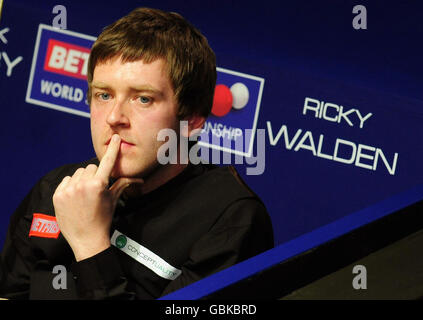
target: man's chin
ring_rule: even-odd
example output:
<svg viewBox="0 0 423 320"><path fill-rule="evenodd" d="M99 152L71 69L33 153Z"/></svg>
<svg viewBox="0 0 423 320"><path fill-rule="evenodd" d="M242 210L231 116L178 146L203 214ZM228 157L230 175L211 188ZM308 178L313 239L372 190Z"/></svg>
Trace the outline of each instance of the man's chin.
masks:
<svg viewBox="0 0 423 320"><path fill-rule="evenodd" d="M111 173L111 177L115 179L124 178L122 177L129 178L136 177L132 171L133 170L129 170L120 166L116 166L116 164Z"/></svg>
<svg viewBox="0 0 423 320"><path fill-rule="evenodd" d="M133 168L129 169L129 168L116 167L116 165L112 171L111 176L111 177L115 179L124 178L141 178L143 179L150 175L154 170L155 172L155 167L143 169L134 170Z"/></svg>

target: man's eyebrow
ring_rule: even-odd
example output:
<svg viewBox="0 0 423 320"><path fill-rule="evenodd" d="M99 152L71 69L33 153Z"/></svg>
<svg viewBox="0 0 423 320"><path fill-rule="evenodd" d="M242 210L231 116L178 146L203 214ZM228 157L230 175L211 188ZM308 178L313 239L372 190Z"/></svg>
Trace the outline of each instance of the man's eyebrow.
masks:
<svg viewBox="0 0 423 320"><path fill-rule="evenodd" d="M141 85L139 86L133 86L129 88L133 91L140 92L148 92L161 95L164 94L161 91L149 85Z"/></svg>
<svg viewBox="0 0 423 320"><path fill-rule="evenodd" d="M100 82L95 82L97 83L92 83L91 86L95 88L102 89L110 89L110 86L104 83Z"/></svg>
<svg viewBox="0 0 423 320"><path fill-rule="evenodd" d="M148 92L159 95L163 95L163 92L149 85L141 85L139 86L134 86L130 87L131 92L132 91L139 92ZM91 85L93 88L102 89L111 89L113 88L109 85L105 83L101 82L96 82Z"/></svg>

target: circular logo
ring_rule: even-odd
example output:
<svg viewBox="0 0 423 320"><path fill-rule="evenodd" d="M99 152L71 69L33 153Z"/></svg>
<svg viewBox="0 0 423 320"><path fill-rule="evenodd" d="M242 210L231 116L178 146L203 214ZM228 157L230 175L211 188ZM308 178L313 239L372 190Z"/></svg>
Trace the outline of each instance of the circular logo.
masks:
<svg viewBox="0 0 423 320"><path fill-rule="evenodd" d="M120 235L116 238L115 243L118 249L125 247L124 246L126 245L127 241L126 236L122 235Z"/></svg>

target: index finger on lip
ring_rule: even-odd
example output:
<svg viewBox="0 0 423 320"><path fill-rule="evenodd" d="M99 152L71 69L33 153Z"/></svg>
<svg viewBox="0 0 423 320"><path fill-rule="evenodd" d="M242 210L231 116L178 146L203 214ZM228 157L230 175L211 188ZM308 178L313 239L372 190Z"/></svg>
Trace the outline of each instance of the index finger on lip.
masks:
<svg viewBox="0 0 423 320"><path fill-rule="evenodd" d="M109 178L115 164L120 148L120 144L121 140L119 135L115 134L114 134L111 139L109 145L103 158L100 163L96 173L95 176L107 182Z"/></svg>

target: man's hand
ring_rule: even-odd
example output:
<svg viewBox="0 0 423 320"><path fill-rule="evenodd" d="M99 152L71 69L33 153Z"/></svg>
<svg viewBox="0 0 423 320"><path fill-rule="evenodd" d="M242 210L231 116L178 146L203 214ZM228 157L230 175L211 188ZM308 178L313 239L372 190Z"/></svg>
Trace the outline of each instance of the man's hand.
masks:
<svg viewBox="0 0 423 320"><path fill-rule="evenodd" d="M110 228L114 211L118 200L124 189L132 183L142 183L143 179L127 178L120 178L108 189L109 179L117 158L120 148L120 137L116 133L112 138L105 154L98 167L92 163L85 168L79 168L72 177L68 176L64 178L57 188L53 196L53 202L58 225L63 235L73 250L76 260L79 261L90 257L106 249L110 246Z"/></svg>

